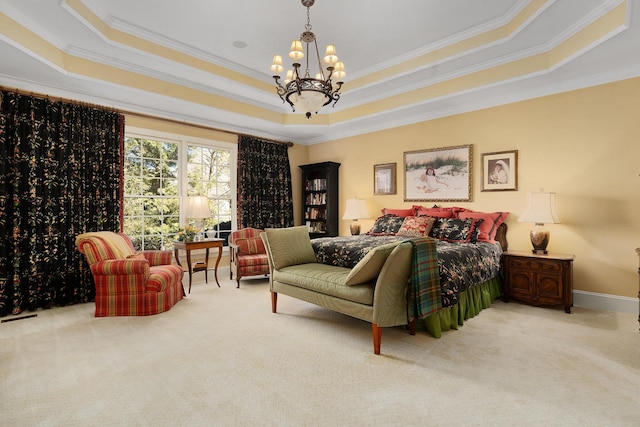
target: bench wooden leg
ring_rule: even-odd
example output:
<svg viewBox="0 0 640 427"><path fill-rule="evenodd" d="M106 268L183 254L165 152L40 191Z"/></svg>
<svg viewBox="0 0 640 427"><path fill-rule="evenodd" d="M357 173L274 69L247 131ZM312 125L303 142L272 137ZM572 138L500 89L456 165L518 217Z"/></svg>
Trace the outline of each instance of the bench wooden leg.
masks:
<svg viewBox="0 0 640 427"><path fill-rule="evenodd" d="M416 333L416 319L414 319L409 322L408 327L410 335L415 335Z"/></svg>
<svg viewBox="0 0 640 427"><path fill-rule="evenodd" d="M277 293L272 291L271 292L271 297L272 313L276 313L277 305Z"/></svg>
<svg viewBox="0 0 640 427"><path fill-rule="evenodd" d="M379 355L380 353L381 340L382 330L376 323L372 323L373 344L374 346L374 354Z"/></svg>

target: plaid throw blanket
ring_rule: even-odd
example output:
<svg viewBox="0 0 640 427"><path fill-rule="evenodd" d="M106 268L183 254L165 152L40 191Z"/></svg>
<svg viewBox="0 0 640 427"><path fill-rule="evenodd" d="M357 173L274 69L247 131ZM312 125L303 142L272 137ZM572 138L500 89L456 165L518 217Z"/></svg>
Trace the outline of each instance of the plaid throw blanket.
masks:
<svg viewBox="0 0 640 427"><path fill-rule="evenodd" d="M408 240L413 244L412 274L410 280L409 307L409 314L411 320L416 318L421 319L441 309L442 305L442 301L437 252L437 240L427 237Z"/></svg>

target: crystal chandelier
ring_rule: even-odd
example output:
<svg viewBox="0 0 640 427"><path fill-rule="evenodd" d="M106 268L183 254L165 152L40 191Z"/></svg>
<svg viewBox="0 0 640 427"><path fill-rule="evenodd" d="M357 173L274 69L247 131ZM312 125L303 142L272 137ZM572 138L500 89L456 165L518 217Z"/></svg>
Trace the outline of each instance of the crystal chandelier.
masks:
<svg viewBox="0 0 640 427"><path fill-rule="evenodd" d="M271 70L274 74L277 92L283 102L288 102L294 111L299 110L305 112L306 117L310 118L313 113L317 113L321 107L333 101L334 105L340 98L339 92L343 83L342 80L346 75L343 62L339 61L336 52L335 45L328 45L323 60L328 65L325 73L321 62L315 34L311 31L310 16L310 8L316 0L301 0L302 5L307 8L307 23L304 31L298 40L293 40L290 48L289 57L294 60L293 70L288 70L283 83L281 83L279 74L284 70L281 55L274 55ZM310 48L315 47L315 52L318 63L319 72L313 78L310 74L309 59L312 52ZM303 43L306 43L306 69L302 75L300 60L304 58ZM336 78L335 88L332 82L332 78Z"/></svg>

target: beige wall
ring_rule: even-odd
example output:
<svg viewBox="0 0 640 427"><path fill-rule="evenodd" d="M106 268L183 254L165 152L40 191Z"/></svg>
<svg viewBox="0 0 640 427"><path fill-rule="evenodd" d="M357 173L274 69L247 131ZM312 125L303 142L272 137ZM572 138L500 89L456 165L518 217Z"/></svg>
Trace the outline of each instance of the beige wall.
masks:
<svg viewBox="0 0 640 427"><path fill-rule="evenodd" d="M574 289L630 297L636 296L638 291L637 258L634 249L640 246L640 222L636 220L640 209L640 144L637 137L640 132L640 78L624 81L507 105L309 146L306 154L300 146L290 160L294 178L300 180L299 164L332 161L340 162L340 207L344 206L346 199L355 195L366 200L373 217L383 207L411 206L413 202L404 202L403 151L473 144L473 202L439 203L446 206L457 205L483 211L511 211L507 220L510 249L530 250L529 234L532 224L517 222L527 191L556 191L562 224L551 225L550 251L575 254L574 271ZM481 192L481 153L518 149L518 191ZM398 191L397 195L373 196L373 164L396 162L398 171ZM294 187L297 224L301 223L299 181ZM349 221L341 220L340 235L347 235ZM362 220L363 231L371 227L374 219Z"/></svg>

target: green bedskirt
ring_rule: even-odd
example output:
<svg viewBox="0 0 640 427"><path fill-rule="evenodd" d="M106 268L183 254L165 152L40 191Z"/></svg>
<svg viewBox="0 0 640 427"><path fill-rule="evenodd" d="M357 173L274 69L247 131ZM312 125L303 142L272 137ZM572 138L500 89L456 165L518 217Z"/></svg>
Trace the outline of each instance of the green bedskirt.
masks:
<svg viewBox="0 0 640 427"><path fill-rule="evenodd" d="M444 308L437 312L423 319L418 319L417 326L420 329L426 329L428 333L437 338L441 338L442 332L452 329L456 329L464 324L464 321L473 317L480 313L484 308L488 308L494 300L502 295L502 283L500 278L497 277L460 293L458 304L453 306Z"/></svg>

